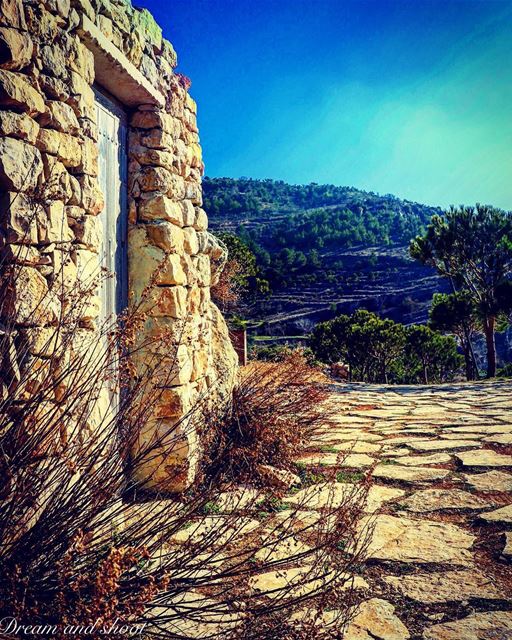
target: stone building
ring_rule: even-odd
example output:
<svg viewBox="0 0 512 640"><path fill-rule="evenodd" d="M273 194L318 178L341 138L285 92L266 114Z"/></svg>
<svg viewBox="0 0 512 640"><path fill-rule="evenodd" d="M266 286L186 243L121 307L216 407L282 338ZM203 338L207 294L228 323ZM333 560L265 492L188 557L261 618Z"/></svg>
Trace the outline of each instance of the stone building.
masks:
<svg viewBox="0 0 512 640"><path fill-rule="evenodd" d="M229 393L237 363L223 318L210 300L210 285L222 252L207 230L207 217L202 208L201 181L203 166L196 122L196 105L188 93L188 80L174 71L177 62L174 50L148 11L135 9L128 0L0 0L0 138L1 242L3 266L16 262L19 268L9 304L16 332L22 332L30 353L29 367L43 358L41 346L55 326L63 300L55 296L39 315L33 311L38 304L51 296L56 269L60 269L67 287L86 280L103 267L115 276L104 280L85 305L80 325L92 339L101 319L118 314L124 307L137 303L159 266L163 265L145 303L147 311L143 332L150 337L164 327L180 326L183 337L178 346L176 371L161 397L155 430L176 423L200 395ZM190 430L183 434L179 449L161 451L162 472L142 464L135 472L153 488L182 489L193 479L196 436ZM165 468L178 459L187 469L181 480L170 487ZM35 192L41 195L35 216L30 214ZM135 365L144 368L143 357Z"/></svg>

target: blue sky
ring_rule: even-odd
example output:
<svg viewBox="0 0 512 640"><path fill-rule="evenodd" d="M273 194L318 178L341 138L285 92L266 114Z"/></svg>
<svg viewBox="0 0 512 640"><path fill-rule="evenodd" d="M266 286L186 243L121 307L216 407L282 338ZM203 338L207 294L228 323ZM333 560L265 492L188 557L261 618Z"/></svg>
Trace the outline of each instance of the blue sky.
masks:
<svg viewBox="0 0 512 640"><path fill-rule="evenodd" d="M324 182L347 185L440 205L482 202L512 210L512 0L167 0L138 0L137 4L151 10L178 52L179 70L192 78L192 94L199 105L199 124L207 175L282 179L293 183Z"/></svg>

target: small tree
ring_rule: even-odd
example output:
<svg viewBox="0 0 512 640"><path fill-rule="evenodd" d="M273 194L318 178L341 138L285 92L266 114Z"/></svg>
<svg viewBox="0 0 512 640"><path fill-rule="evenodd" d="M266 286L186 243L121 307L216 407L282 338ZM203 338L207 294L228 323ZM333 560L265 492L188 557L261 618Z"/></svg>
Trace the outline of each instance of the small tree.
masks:
<svg viewBox="0 0 512 640"><path fill-rule="evenodd" d="M457 352L457 346L455 340L449 336L444 336L423 325L413 325L407 328L407 338L405 350L405 361L414 378L417 370L419 378L424 385L434 382L442 382L451 378L456 371L460 368L462 359Z"/></svg>
<svg viewBox="0 0 512 640"><path fill-rule="evenodd" d="M495 335L497 317L504 311L500 306L501 301L497 294L500 286L509 279L512 272L512 213L478 204L474 207L453 207L443 216L433 216L425 234L417 237L411 242L410 249L411 256L424 264L434 267L439 274L449 279L454 292L461 289L465 290L481 315L487 350L487 377L493 377L496 372L496 358Z"/></svg>
<svg viewBox="0 0 512 640"><path fill-rule="evenodd" d="M465 292L459 292L452 294L434 294L432 305L429 314L429 324L430 328L437 331L454 333L462 349L465 361L465 367L467 380L472 380L478 377L478 370L472 346L472 342L481 327L479 316L474 304L470 297Z"/></svg>

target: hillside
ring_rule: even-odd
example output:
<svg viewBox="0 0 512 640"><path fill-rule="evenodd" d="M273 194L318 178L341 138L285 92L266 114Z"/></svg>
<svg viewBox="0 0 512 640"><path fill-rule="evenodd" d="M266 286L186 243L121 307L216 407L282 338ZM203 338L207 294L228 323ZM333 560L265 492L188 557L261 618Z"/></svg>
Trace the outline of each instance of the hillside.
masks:
<svg viewBox="0 0 512 640"><path fill-rule="evenodd" d="M204 204L213 231L230 231L242 237L256 254L261 272L271 285L272 295L268 298L258 297L249 310L250 318L263 321L257 332L269 335L298 335L308 332L316 322L333 316L335 312L347 312L361 306L406 323L426 320L429 301L434 291L442 289L444 285L432 271L417 264L409 258L407 250L409 239L420 232L424 226L438 209L386 195L330 185L291 185L280 181L220 178L206 179L203 184Z"/></svg>

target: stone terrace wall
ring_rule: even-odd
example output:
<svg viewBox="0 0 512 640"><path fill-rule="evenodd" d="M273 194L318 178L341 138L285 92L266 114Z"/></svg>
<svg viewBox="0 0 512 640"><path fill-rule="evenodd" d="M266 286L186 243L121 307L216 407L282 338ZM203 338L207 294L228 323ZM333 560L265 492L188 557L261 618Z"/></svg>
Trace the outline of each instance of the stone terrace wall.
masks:
<svg viewBox="0 0 512 640"><path fill-rule="evenodd" d="M201 208L201 177L203 168L196 121L196 105L187 92L187 84L174 70L177 63L173 46L162 37L162 31L147 11L134 9L128 0L0 0L0 146L1 238L3 257L22 264L12 296L11 310L16 316L16 327L29 343L30 359L18 364L29 367L46 356L39 346L57 320L62 299L55 296L42 314L32 314L35 301L51 296L56 270L62 268L68 288L98 269L103 195L98 185L98 160L93 81L100 79L110 83L109 90L126 103L130 115L128 203L128 258L130 301L137 301L159 263L165 260L165 266L147 304L146 336L157 335L163 329L174 329L181 335L176 372L165 391L155 421L145 430L140 445L155 434L170 430L200 394L229 394L236 362L223 319L210 300L212 264L216 264L222 251L207 231L207 216ZM195 434L184 430L179 447L161 451L159 458L136 469L137 477L154 487L178 490L186 487L194 475ZM84 331L96 331L100 299L93 295L80 322ZM36 216L29 215L35 193L41 205ZM169 470L185 461L184 472L178 479ZM139 370L144 369L144 357L137 360ZM27 306L27 290L34 304Z"/></svg>

